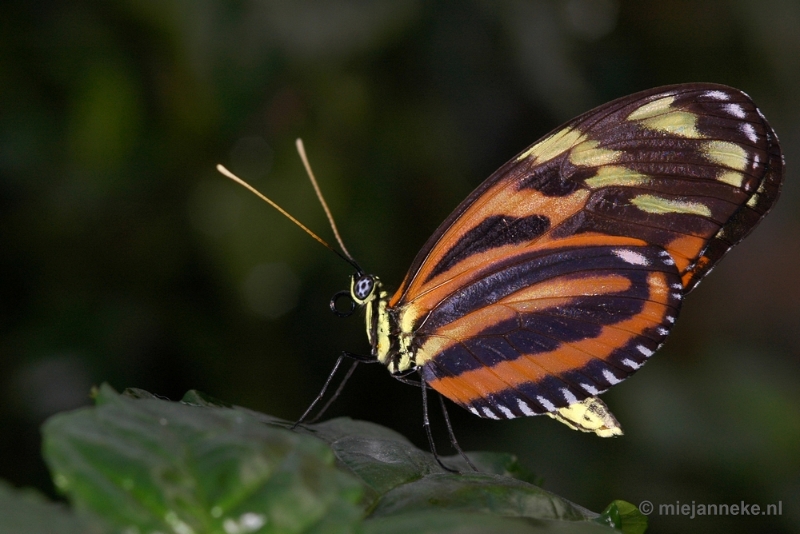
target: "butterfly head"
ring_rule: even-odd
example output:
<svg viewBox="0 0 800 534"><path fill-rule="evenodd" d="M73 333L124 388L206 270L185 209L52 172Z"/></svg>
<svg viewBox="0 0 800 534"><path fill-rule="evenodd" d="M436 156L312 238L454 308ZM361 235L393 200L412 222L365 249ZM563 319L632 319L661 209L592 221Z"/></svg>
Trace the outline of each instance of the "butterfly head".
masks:
<svg viewBox="0 0 800 534"><path fill-rule="evenodd" d="M367 336L371 346L372 355L381 363L387 366L392 373L407 371L408 365L399 367L398 352L395 346L397 342L396 337L391 335L393 322L388 305L389 297L388 292L383 289L383 285L378 276L357 272L351 276L350 295L353 308L359 307L364 309Z"/></svg>
<svg viewBox="0 0 800 534"><path fill-rule="evenodd" d="M351 278L350 296L357 306L363 306L375 299L382 285L378 277L373 275L361 273L355 273Z"/></svg>

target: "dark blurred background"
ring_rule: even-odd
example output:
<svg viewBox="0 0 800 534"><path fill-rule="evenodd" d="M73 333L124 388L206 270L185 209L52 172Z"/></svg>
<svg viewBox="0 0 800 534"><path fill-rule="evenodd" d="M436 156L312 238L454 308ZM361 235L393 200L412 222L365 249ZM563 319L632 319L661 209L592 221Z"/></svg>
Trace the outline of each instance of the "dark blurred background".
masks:
<svg viewBox="0 0 800 534"><path fill-rule="evenodd" d="M783 503L781 517L651 517L652 532L790 532L800 530L800 227L797 167L800 157L800 3L792 0L668 0L648 2L608 0L427 2L354 0L336 2L5 0L0 12L0 479L53 492L40 452L39 426L48 415L88 404L91 385L107 382L119 390L133 385L176 400L192 387L229 402L294 420L318 392L340 349L367 353L362 318L338 319L327 308L331 294L346 287L351 268L253 196L216 173L214 164L225 163L327 239L332 235L294 149L294 138L301 137L348 246L360 263L395 288L421 245L458 202L500 165L554 127L593 106L652 86L693 81L719 82L740 88L752 95L780 136L788 165L784 193L772 215L690 296L669 343L640 373L604 396L628 434L610 441L570 430L546 417L494 423L455 408L450 411L463 448L514 452L553 491L598 512L614 498L658 503ZM424 447L419 391L394 381L378 367L361 367L330 416L345 415L389 425ZM446 443L441 416L434 413L435 428Z"/></svg>

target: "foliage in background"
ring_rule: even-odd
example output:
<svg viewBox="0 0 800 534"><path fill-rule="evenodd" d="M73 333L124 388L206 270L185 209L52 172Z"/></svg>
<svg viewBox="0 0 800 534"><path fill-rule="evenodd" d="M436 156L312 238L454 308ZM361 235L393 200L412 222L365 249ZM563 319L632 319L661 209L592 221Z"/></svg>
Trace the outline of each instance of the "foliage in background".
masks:
<svg viewBox="0 0 800 534"><path fill-rule="evenodd" d="M610 441L569 431L545 417L492 423L458 409L450 414L460 441L467 449L511 451L555 492L598 511L615 497L637 502L783 503L783 517L693 519L651 516L653 528L661 532L790 532L800 529L800 375L796 355L800 353L800 182L794 169L800 157L800 3L783 0L620 0L529 0L448 2L404 0L344 0L308 2L133 0L7 1L0 22L0 478L55 493L40 454L40 424L50 414L90 404L86 393L93 384L133 385L176 399L192 387L286 420L296 418L316 393L340 350L366 351L363 325L356 317L345 323L328 313L328 298L346 285L349 268L250 195L218 176L213 166L220 161L245 177L326 238L326 223L294 151L294 138L303 136L313 165L350 250L363 266L396 288L421 245L460 200L501 164L557 125L598 104L655 85L695 81L721 82L743 89L756 100L780 136L787 160L786 188L772 215L694 292L666 346L637 376L604 396L627 434ZM331 412L386 425L424 448L419 392L391 380L383 369L362 367Z"/></svg>

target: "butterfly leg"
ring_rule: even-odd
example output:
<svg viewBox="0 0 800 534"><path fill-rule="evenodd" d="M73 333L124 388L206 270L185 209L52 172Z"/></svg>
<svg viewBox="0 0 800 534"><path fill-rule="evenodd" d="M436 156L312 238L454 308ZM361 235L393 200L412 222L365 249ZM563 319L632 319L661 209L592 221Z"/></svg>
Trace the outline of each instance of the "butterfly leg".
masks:
<svg viewBox="0 0 800 534"><path fill-rule="evenodd" d="M451 444L454 448L470 467L475 471L479 471L460 447L455 436L443 398L439 393L439 398L448 432ZM423 404L425 427L428 434L428 438L431 443L431 449L441 466L441 464L434 448L427 415L427 394L423 390ZM421 387L424 390L432 388L421 378L419 381L407 378L402 375L393 375L394 378L403 383L417 387ZM417 371L415 368L413 371Z"/></svg>
<svg viewBox="0 0 800 534"><path fill-rule="evenodd" d="M429 442L429 446L434 457L438 464L446 471L454 473L458 473L458 471L447 466L443 463L436 449L432 434L428 413L427 391L428 387L424 379L421 379L420 383L422 394L423 418L423 425Z"/></svg>
<svg viewBox="0 0 800 534"><path fill-rule="evenodd" d="M354 359L353 363L331 399L327 402L316 416L309 422L313 422L319 419L340 394L346 383L352 375L358 363L373 363L377 361L374 357L369 357L347 352L342 352L336 362L318 395L301 416L291 427L292 430L304 422L315 407L323 398L331 382L342 362L346 358Z"/></svg>
<svg viewBox="0 0 800 534"><path fill-rule="evenodd" d="M454 448L470 467L473 471L478 472L479 471L462 449L458 443L452 428L448 412L444 401L444 397L439 393L439 399L451 444Z"/></svg>
<svg viewBox="0 0 800 534"><path fill-rule="evenodd" d="M314 417L308 420L308 423L313 423L319 420L322 416L338 397L341 393L360 362L359 360L354 360L347 372L334 393Z"/></svg>
<svg viewBox="0 0 800 534"><path fill-rule="evenodd" d="M316 405L324 396L334 376L342 362L345 356L342 353L337 360L331 372L325 382L321 390L317 396L297 421L292 425L291 430L295 429L298 425L302 424Z"/></svg>

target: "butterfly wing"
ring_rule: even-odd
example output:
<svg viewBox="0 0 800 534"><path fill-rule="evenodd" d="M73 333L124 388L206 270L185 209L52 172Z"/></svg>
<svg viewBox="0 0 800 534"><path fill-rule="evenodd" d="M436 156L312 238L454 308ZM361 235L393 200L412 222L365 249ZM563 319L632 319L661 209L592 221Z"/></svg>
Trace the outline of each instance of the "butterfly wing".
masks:
<svg viewBox="0 0 800 534"><path fill-rule="evenodd" d="M502 264L491 264L482 271L483 277L447 296L428 315L414 337L419 346L416 355L424 380L441 393L481 417L506 418L552 412L600 394L637 370L660 347L679 312L682 287L674 261L663 249L626 238L608 239L605 245L588 245L583 239L563 240L560 247L528 250L515 255Z"/></svg>
<svg viewBox="0 0 800 534"><path fill-rule="evenodd" d="M762 219L778 197L784 164L775 133L747 95L735 89L711 84L687 84L646 91L608 103L567 123L511 160L481 185L442 224L416 258L404 282L389 302L401 334L409 337L425 378L441 393L488 418L549 413L609 387L636 370L663 341L675 319L680 298L692 290L708 271Z"/></svg>

